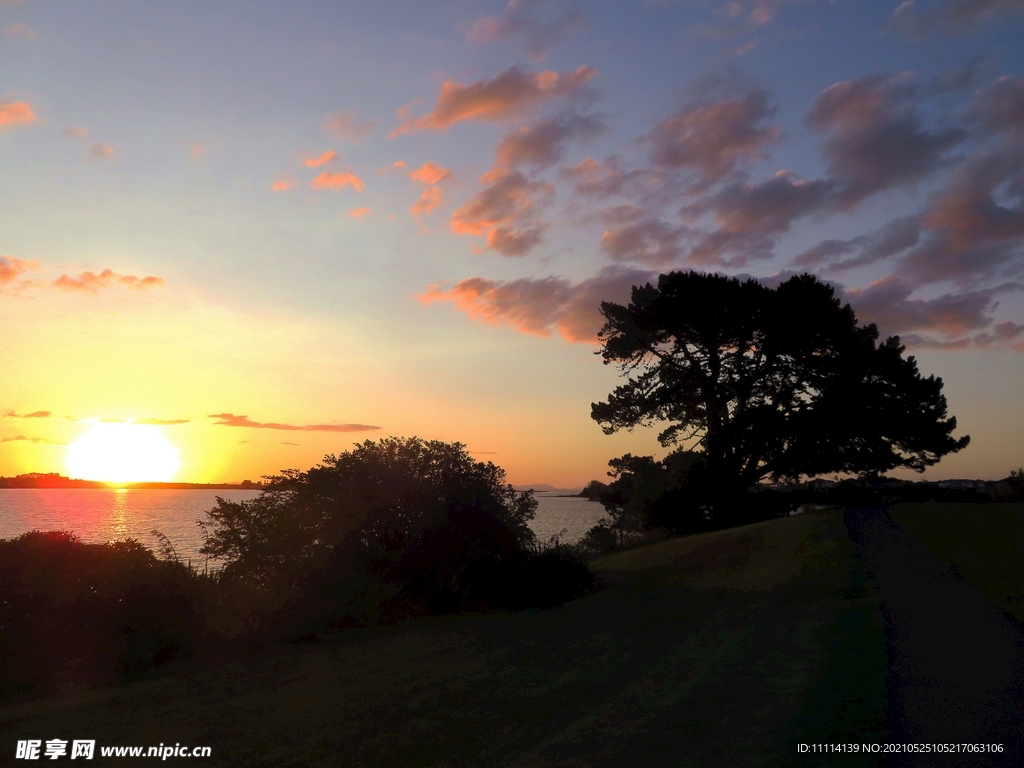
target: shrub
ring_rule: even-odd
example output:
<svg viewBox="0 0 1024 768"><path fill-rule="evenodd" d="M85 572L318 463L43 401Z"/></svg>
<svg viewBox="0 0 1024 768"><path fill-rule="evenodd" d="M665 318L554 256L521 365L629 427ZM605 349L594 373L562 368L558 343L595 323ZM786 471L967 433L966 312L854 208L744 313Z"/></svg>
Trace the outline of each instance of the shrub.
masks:
<svg viewBox="0 0 1024 768"><path fill-rule="evenodd" d="M201 633L201 618L197 606L197 580L184 565L159 560L135 539L107 544L84 544L70 533L32 531L12 540L0 540L0 694L81 684L96 684L129 679L171 659L190 654Z"/></svg>
<svg viewBox="0 0 1024 768"><path fill-rule="evenodd" d="M224 578L258 586L267 596L268 620L272 633L297 636L348 624L474 609L556 604L581 578L577 570L539 549L529 525L538 504L530 492L517 492L505 482L505 472L492 463L475 462L462 444L394 437L358 444L352 451L330 456L309 471L288 470L270 479L258 498L237 503L220 499L204 524L206 538L203 553L225 560ZM523 586L543 571L552 579L544 588Z"/></svg>
<svg viewBox="0 0 1024 768"><path fill-rule="evenodd" d="M578 554L575 547L557 543L551 543L509 556L501 560L475 566L473 579L479 599L488 607L517 611L528 609L549 609L586 595L594 588L595 578Z"/></svg>

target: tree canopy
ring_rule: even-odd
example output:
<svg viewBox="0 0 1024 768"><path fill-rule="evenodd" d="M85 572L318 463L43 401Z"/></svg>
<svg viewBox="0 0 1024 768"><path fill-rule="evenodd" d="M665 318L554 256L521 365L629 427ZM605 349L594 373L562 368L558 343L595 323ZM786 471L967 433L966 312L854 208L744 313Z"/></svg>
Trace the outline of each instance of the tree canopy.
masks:
<svg viewBox="0 0 1024 768"><path fill-rule="evenodd" d="M490 462L476 462L460 443L391 437L376 441L368 440L305 471L287 470L269 479L258 497L240 503L220 499L201 524L205 532L204 553L225 563L221 575L231 581L251 586L278 601L278 614L293 625L328 625L362 615L356 603L393 615L446 612L465 609L549 607L585 594L593 581L585 566L564 546L539 544L529 526L538 505L531 492L517 492L505 480L504 470Z"/></svg>
<svg viewBox="0 0 1024 768"><path fill-rule="evenodd" d="M457 538L468 551L485 539L489 550L517 551L532 546L535 537L528 526L537 505L531 494L517 492L505 482L504 470L494 464L475 461L460 443L391 437L376 441L368 440L305 471L287 470L271 478L258 498L237 503L219 499L217 507L207 513L204 553L225 560L227 569L261 583L327 567L332 560L356 556L393 560L398 552L407 555L442 528ZM470 553L447 553L456 557Z"/></svg>
<svg viewBox="0 0 1024 768"><path fill-rule="evenodd" d="M750 487L765 477L780 479L829 473L878 474L903 466L920 471L968 445L969 437L953 438L957 419L948 416L941 378L921 376L914 357L906 357L898 336L880 342L876 325L860 326L851 307L840 303L832 287L809 275L796 275L773 289L751 279L745 280L691 271L661 274L657 285L635 286L628 306L604 301L600 308L606 322L599 335L604 364L618 364L628 381L615 389L605 402L592 404L592 416L607 434L641 425L665 425L658 438L663 445L682 444L702 451L708 477L736 488Z"/></svg>

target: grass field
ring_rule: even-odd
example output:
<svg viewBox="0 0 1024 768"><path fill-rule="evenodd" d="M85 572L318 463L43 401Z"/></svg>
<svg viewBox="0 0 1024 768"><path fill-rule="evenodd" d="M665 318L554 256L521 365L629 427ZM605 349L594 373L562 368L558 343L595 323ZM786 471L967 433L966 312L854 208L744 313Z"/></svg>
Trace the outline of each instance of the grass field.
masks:
<svg viewBox="0 0 1024 768"><path fill-rule="evenodd" d="M947 563L972 586L987 596L999 607L1024 622L1024 504L972 504L931 502L927 503L897 505L890 510L891 517L922 544Z"/></svg>
<svg viewBox="0 0 1024 768"><path fill-rule="evenodd" d="M819 765L822 760L795 754L797 742L882 741L885 704L885 647L880 611L865 585L839 512L826 511L659 543L603 558L593 566L607 588L556 610L537 613L459 616L349 632L330 645L276 648L217 666L120 687L65 695L0 710L1 749L13 756L15 739L96 738L98 745L208 744L214 751L208 765L287 766L746 766ZM865 755L828 764L875 765Z"/></svg>

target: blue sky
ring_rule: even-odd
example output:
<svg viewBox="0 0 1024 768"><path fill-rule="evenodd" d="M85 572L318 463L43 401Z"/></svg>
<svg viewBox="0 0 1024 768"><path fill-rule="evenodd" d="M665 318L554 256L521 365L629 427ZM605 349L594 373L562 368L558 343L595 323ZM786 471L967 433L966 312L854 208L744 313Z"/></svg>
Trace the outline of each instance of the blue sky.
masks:
<svg viewBox="0 0 1024 768"><path fill-rule="evenodd" d="M0 211L0 323L18 330L1 341L0 429L0 472L63 471L66 448L98 419L156 420L182 452L184 479L238 479L310 463L364 438L395 433L459 441L507 468L513 481L580 484L603 473L606 460L623 452L661 452L648 432L605 437L589 418L589 404L605 396L618 380L593 354L599 300L625 301L630 285L670 269L692 268L772 279L806 269L837 285L862 318L904 338L926 372L944 377L951 408L973 445L930 471L929 476L1002 476L1024 461L1017 437L1022 423L1024 176L1024 2L1013 0L878 2L775 0L715 2L210 3L52 2L0 2ZM351 431L305 429L316 425L352 425ZM212 414L246 415L246 422L210 418Z"/></svg>

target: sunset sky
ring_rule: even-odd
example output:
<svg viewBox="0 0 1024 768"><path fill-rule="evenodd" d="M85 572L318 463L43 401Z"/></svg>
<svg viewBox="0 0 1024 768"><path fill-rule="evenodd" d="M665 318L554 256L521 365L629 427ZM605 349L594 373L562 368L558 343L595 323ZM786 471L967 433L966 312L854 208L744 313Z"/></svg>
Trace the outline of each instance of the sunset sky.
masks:
<svg viewBox="0 0 1024 768"><path fill-rule="evenodd" d="M0 475L68 471L69 447L98 424L129 420L157 429L179 452L178 481L234 481L311 465L364 439L395 435L455 440L507 469L511 481L571 486L603 476L608 459L628 452L663 455L651 429L605 437L588 414L620 379L594 355L600 300L626 301L630 287L671 269L696 269L775 280L807 270L834 284L865 321L903 338L925 373L943 377L950 408L972 445L931 469L925 477L1005 477L1024 457L1024 0L686 0L401 2L0 0Z"/></svg>

